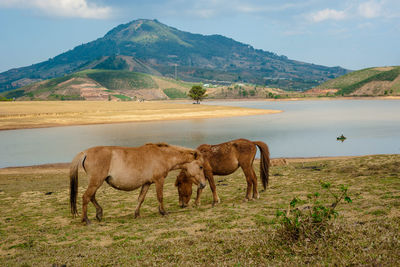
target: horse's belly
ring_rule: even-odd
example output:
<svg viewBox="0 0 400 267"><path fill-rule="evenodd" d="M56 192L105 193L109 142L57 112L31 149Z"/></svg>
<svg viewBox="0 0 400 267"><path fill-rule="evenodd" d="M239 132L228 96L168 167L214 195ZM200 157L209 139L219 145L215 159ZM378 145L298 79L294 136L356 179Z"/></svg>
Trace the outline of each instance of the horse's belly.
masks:
<svg viewBox="0 0 400 267"><path fill-rule="evenodd" d="M143 179L143 178L136 176L137 177L128 176L114 175L110 175L106 180L107 183L111 186L115 188L120 190L131 191L136 189L140 187L144 184L148 182Z"/></svg>
<svg viewBox="0 0 400 267"><path fill-rule="evenodd" d="M212 166L213 174L218 175L227 175L231 174L236 171L239 167L238 161L236 160L224 160L226 161L221 161L217 162Z"/></svg>

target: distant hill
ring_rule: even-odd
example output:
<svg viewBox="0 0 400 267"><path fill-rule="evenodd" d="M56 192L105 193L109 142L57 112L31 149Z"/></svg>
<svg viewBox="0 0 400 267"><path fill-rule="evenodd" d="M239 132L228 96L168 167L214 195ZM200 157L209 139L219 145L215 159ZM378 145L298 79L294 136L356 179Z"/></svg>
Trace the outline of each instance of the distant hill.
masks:
<svg viewBox="0 0 400 267"><path fill-rule="evenodd" d="M0 99L33 100L108 100L116 101L147 100L178 99L188 99L188 92L193 85L198 85L198 83L192 83L154 75L124 70L89 69L60 77L38 82L13 90L0 93ZM250 84L235 83L228 86L218 85L206 84L208 98L215 98L219 99L228 98L258 98L292 96L292 93L280 89L263 87ZM113 66L122 66L125 64L113 64Z"/></svg>
<svg viewBox="0 0 400 267"><path fill-rule="evenodd" d="M216 82L228 84L232 82L243 82L295 90L307 89L333 78L340 76L349 71L340 67L328 67L291 60L284 56L279 56L274 53L256 49L251 46L220 35L208 35L194 34L176 29L163 24L155 20L146 20L140 19L116 27L110 31L103 37L70 50L46 61L26 67L12 69L0 74L0 92L15 89L38 81L62 76L88 69L127 70L161 76L174 77L176 72L178 79L195 82Z"/></svg>
<svg viewBox="0 0 400 267"><path fill-rule="evenodd" d="M176 81L172 79L164 78L142 73L123 70L116 70L90 69L71 74L61 77L38 82L16 89L2 93L1 95L7 98L15 98L19 100L111 100L115 99L124 100L137 100L142 99L151 100L157 99L180 98L186 97L186 93L193 84Z"/></svg>
<svg viewBox="0 0 400 267"><path fill-rule="evenodd" d="M308 91L309 94L330 94L348 96L377 96L400 95L400 66L392 66L388 67L379 67L363 69L361 70L352 72L337 78L328 81Z"/></svg>

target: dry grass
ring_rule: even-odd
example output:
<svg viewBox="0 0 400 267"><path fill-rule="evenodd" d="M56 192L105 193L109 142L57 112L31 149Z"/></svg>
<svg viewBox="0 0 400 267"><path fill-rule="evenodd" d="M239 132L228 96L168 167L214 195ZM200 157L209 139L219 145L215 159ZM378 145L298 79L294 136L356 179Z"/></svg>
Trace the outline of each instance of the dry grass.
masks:
<svg viewBox="0 0 400 267"><path fill-rule="evenodd" d="M43 127L88 124L95 124L129 122L161 120L168 120L202 118L238 116L266 114L280 112L278 111L221 106L181 104L162 102L147 102L143 103L135 102L80 101L28 101L22 102L2 102L0 106L0 130Z"/></svg>
<svg viewBox="0 0 400 267"><path fill-rule="evenodd" d="M0 169L0 204L2 208L0 219L0 266L50 266L54 264L72 266L98 266L102 265L135 266L209 266L324 265L397 265L400 259L400 155L383 155L346 159L291 162L287 165L272 167L270 185L266 192L262 192L259 200L243 202L246 184L242 170L225 177L216 177L218 191L222 202L215 207L211 207L212 196L208 188L204 191L201 207L178 208L177 189L173 185L176 172L170 174L166 181L164 198L168 215L164 217L158 214L154 186L152 186L142 207L140 219L133 218L138 192L121 192L103 184L96 197L104 209L104 220L100 223L95 220L95 209L90 205L89 215L93 223L88 227L83 226L78 219L70 218L68 202L68 170L63 165L34 168ZM308 193L319 191L319 180L330 182L334 187L343 184L349 185L349 194L353 200L353 204L343 204L338 207L339 217L334 220L332 228L318 242L310 241L288 242L279 236L279 223L275 216L276 210L285 208L294 196L304 199ZM86 186L86 176L81 174L79 192L80 197ZM258 174L258 163L255 168Z"/></svg>

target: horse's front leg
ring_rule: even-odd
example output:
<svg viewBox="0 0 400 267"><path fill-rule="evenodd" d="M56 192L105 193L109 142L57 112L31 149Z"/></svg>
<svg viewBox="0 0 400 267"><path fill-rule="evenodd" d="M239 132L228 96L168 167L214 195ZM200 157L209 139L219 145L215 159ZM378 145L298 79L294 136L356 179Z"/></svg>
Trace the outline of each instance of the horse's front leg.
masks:
<svg viewBox="0 0 400 267"><path fill-rule="evenodd" d="M214 206L216 203L220 203L220 200L217 193L216 188L215 181L213 175L212 168L207 162L205 165L204 172L205 176L209 183L213 196L213 202L212 206ZM199 189L198 192L198 198L200 198L199 193ZM198 201L196 197L196 202ZM201 194L201 191L200 192Z"/></svg>
<svg viewBox="0 0 400 267"><path fill-rule="evenodd" d="M147 183L142 186L141 191L138 198L138 203L135 212L135 218L139 217L140 215L140 208L143 202L148 190L150 185L152 185L149 183Z"/></svg>
<svg viewBox="0 0 400 267"><path fill-rule="evenodd" d="M212 172L208 173L207 173L206 177L209 183L213 196L213 201L212 206L215 206L215 204L220 203L220 199L219 198L216 190L216 186L214 178Z"/></svg>
<svg viewBox="0 0 400 267"><path fill-rule="evenodd" d="M195 205L199 207L200 205L200 197L203 191L203 189L200 189L200 187L197 188L197 193L195 201Z"/></svg>
<svg viewBox="0 0 400 267"><path fill-rule="evenodd" d="M159 179L155 182L156 188L156 190L157 198L159 202L159 211L161 215L165 215L167 214L164 208L163 203L163 189L164 181L165 177L163 177Z"/></svg>

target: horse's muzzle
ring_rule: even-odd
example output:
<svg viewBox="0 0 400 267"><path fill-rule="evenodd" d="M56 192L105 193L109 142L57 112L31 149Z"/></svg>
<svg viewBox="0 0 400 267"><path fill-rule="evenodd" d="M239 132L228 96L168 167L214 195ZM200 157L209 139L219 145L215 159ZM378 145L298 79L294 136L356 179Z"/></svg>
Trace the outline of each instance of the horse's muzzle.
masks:
<svg viewBox="0 0 400 267"><path fill-rule="evenodd" d="M199 184L200 189L201 189L205 188L206 184L204 183L200 183L200 186Z"/></svg>

